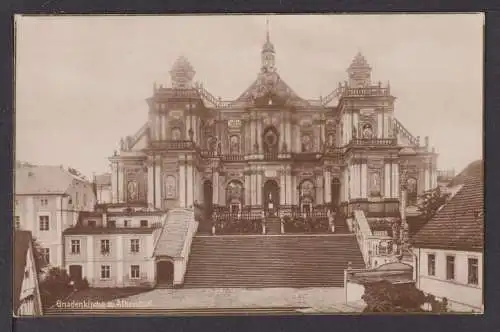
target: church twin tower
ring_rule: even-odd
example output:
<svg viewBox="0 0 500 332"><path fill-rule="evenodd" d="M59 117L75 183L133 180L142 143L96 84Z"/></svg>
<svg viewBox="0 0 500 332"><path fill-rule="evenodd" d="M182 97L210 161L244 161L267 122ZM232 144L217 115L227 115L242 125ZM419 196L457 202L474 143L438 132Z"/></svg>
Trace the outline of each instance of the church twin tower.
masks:
<svg viewBox="0 0 500 332"><path fill-rule="evenodd" d="M394 99L389 86L371 82L371 69L362 53L357 53L347 71L349 80L337 86L328 96L313 100L302 99L281 78L276 69L276 52L268 32L261 53L261 68L255 81L235 100L225 101L213 96L200 84L192 82L196 72L185 57L177 58L170 72L172 84L168 87L155 86L153 96L148 99L149 113L148 121L133 135L122 140L120 152L111 157L113 203L146 206L152 209L167 209L173 207L193 207L201 215L210 216L212 211L250 208L265 211L269 201L279 208L293 208L311 211L318 208L339 209L349 212L355 207L363 209L367 214L384 216L397 213L402 188L407 188L409 203L412 204L419 193L437 186L436 177L436 155L429 145L427 137L423 143L406 130L394 116Z"/></svg>

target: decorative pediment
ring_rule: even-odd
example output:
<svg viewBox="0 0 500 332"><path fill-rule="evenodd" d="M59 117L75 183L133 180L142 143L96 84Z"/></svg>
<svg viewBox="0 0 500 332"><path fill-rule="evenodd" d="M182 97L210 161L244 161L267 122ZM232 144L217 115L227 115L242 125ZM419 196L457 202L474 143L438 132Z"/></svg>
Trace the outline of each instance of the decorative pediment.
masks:
<svg viewBox="0 0 500 332"><path fill-rule="evenodd" d="M257 80L235 101L240 102L245 102L250 105L259 107L266 106L304 105L309 104L301 98L284 82L276 71L272 71L270 72L261 72L258 76Z"/></svg>

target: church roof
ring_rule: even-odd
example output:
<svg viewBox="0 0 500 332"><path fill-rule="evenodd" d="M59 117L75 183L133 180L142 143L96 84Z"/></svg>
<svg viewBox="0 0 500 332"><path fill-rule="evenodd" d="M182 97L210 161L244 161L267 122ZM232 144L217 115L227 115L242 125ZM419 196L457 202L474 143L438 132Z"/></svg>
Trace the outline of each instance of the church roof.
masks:
<svg viewBox="0 0 500 332"><path fill-rule="evenodd" d="M15 194L18 195L41 194L64 194L71 185L75 179L76 180L83 182L83 180L71 174L60 166L36 166L30 167L17 168L15 171Z"/></svg>
<svg viewBox="0 0 500 332"><path fill-rule="evenodd" d="M424 248L472 251L482 251L484 247L484 190L483 161L481 160L470 164L463 172L456 177L457 181L463 182L463 186L443 207L437 214L420 229L413 238L412 242L415 247Z"/></svg>
<svg viewBox="0 0 500 332"><path fill-rule="evenodd" d="M260 72L256 80L236 99L236 102L252 103L257 99L267 96L276 96L289 103L300 105L306 105L309 103L297 95L290 87L280 76L276 71L272 72Z"/></svg>

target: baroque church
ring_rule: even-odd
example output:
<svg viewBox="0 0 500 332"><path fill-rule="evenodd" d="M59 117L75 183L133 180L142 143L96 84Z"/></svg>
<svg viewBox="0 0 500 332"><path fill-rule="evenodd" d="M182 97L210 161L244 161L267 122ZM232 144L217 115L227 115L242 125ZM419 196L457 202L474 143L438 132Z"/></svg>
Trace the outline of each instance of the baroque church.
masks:
<svg viewBox="0 0 500 332"><path fill-rule="evenodd" d="M215 232L214 225L221 221L239 224L237 220L263 220L287 216L316 216L324 218L336 213L347 215L359 208L369 218L387 219L400 217L401 191L405 190L408 205L415 204L418 194L437 186L436 154L427 137L422 141L408 132L395 116L395 98L391 93L390 85L372 81L370 64L361 53L356 54L350 64L346 64L347 80L333 87L329 95L313 100L302 98L281 78L276 65L277 52L268 32L261 53L261 67L254 82L235 100L227 101L215 97L201 84L195 81L195 69L185 57L179 57L170 69L171 85L154 85L153 95L147 99L148 115L144 125L134 134L121 140L121 149L110 158L112 169L111 179L112 203L145 207L154 210L165 210L176 207L193 208L200 223L199 231ZM245 232L252 231L251 227L238 230Z"/></svg>

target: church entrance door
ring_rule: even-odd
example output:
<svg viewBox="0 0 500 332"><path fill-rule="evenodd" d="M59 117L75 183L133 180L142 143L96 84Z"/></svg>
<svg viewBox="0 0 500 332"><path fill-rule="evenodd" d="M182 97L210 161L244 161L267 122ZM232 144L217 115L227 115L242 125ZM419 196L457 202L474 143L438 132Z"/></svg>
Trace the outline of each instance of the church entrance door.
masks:
<svg viewBox="0 0 500 332"><path fill-rule="evenodd" d="M340 192L341 186L340 182L338 178L334 178L331 183L331 200L332 210L337 211L340 204Z"/></svg>
<svg viewBox="0 0 500 332"><path fill-rule="evenodd" d="M264 204L264 208L266 216L276 216L279 214L277 213L279 206L280 196L280 190L278 185L275 180L269 180L265 182L263 190Z"/></svg>

